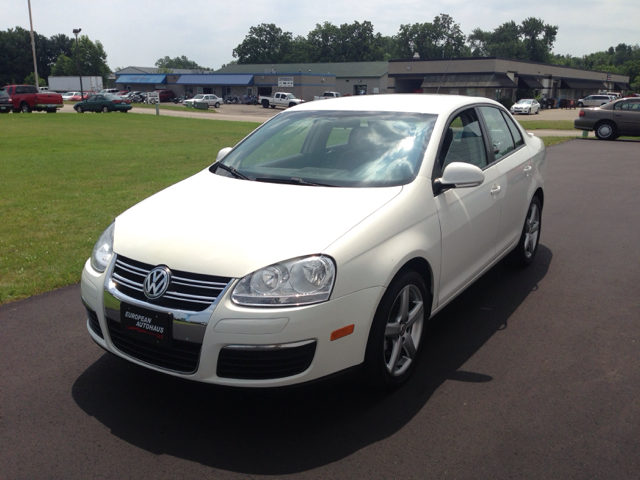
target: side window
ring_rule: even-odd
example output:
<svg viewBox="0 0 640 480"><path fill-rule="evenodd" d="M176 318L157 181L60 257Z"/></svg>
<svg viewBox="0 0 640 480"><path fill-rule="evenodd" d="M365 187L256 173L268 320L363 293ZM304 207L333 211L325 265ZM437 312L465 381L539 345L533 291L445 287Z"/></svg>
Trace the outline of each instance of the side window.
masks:
<svg viewBox="0 0 640 480"><path fill-rule="evenodd" d="M445 136L438 159L438 164L441 170L439 175L449 163L458 162L468 163L483 168L487 165L487 159L485 146L477 115L474 109L470 109L462 112L456 116L445 131Z"/></svg>
<svg viewBox="0 0 640 480"><path fill-rule="evenodd" d="M517 127L512 119L506 114L502 112L504 118L508 126L514 140L515 146L516 149L525 143L519 129Z"/></svg>
<svg viewBox="0 0 640 480"><path fill-rule="evenodd" d="M492 107L480 107L483 117L488 128L493 152L496 161L515 149L514 142L509 128L499 109Z"/></svg>

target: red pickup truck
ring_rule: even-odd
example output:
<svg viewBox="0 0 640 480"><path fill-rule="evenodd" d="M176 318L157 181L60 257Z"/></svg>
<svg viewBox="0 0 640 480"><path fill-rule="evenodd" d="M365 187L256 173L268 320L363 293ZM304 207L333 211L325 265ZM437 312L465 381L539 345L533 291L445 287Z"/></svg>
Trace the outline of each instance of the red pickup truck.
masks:
<svg viewBox="0 0 640 480"><path fill-rule="evenodd" d="M29 113L34 110L39 111L45 111L49 113L56 113L57 109L63 108L63 100L61 95L56 93L40 93L35 86L25 85L8 85L3 88L11 97L13 104L13 111L16 113L20 112Z"/></svg>

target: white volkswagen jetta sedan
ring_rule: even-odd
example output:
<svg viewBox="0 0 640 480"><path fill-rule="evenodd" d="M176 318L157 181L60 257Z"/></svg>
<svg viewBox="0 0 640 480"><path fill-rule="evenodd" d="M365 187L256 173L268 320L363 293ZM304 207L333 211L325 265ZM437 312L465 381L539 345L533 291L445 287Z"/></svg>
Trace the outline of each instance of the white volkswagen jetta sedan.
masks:
<svg viewBox="0 0 640 480"><path fill-rule="evenodd" d="M429 319L507 254L519 265L531 264L537 251L544 200L545 152L542 140L526 133L499 103L475 97L423 95L375 95L306 103L278 114L232 148L222 149L211 167L156 194L121 214L102 234L82 273L82 299L87 309L89 334L102 348L133 363L168 374L204 382L245 387L279 386L305 382L358 366L374 385L393 389L405 382L416 366Z"/></svg>

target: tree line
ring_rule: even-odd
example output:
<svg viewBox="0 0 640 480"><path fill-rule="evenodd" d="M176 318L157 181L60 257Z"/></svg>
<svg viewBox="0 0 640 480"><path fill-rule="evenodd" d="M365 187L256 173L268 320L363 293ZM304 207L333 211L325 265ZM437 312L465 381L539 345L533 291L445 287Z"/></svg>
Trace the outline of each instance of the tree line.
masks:
<svg viewBox="0 0 640 480"><path fill-rule="evenodd" d="M273 24L262 24L250 28L244 40L233 51L234 63L245 64L302 63L376 61L417 58L425 59L477 57L500 57L568 66L590 70L605 71L629 76L632 89L640 91L640 45L633 46L622 43L605 51L594 53L580 57L552 54L559 27L545 23L542 19L530 17L519 23L509 21L492 30L475 29L467 36L449 14L440 14L430 22L401 25L396 35L384 36L376 32L370 21L347 23L338 26L328 22L318 25L305 36L294 36Z"/></svg>
<svg viewBox="0 0 640 480"><path fill-rule="evenodd" d="M451 16L441 13L430 22L402 24L395 36L385 36L375 32L373 24L367 21L335 25L329 22L319 24L305 36L294 36L273 24L262 24L250 27L245 39L231 52L235 60L230 63L249 64L357 62L415 58L427 59L495 56L520 60L548 63L628 75L633 90L640 90L640 46L620 44L607 50L579 57L552 54L559 26L544 23L542 19L530 17L519 23L512 21L504 23L493 30L474 29L469 35L465 34ZM20 27L0 32L0 85L16 83L34 83L30 32ZM39 77L78 75L75 39L60 33L48 38L34 32ZM83 75L101 76L105 85L110 71L106 61L107 55L100 40L92 41L85 35L78 37L81 69ZM172 58L166 56L157 60L155 64L159 71L169 73L175 68L209 70L184 56Z"/></svg>
<svg viewBox="0 0 640 480"><path fill-rule="evenodd" d="M101 76L105 85L110 71L106 61L107 55L100 41L91 41L87 35L78 36L79 52L77 57L76 43L75 39L63 34L58 34L48 38L34 31L34 41L36 49L36 63L41 85L46 85L46 79L50 76L78 76L78 60L80 64L82 75L93 76ZM0 32L0 85L25 83L34 84L35 80L30 31L19 27Z"/></svg>
<svg viewBox="0 0 640 480"><path fill-rule="evenodd" d="M508 22L491 31L476 29L467 37L450 15L440 14L430 22L401 25L397 34L393 36L383 36L375 31L370 21L347 23L338 26L328 22L318 25L305 36L293 36L292 32L285 32L274 24L263 24L250 28L246 38L232 51L239 64L266 63L299 63L381 61L393 59L408 59L418 55L421 59L454 58L476 56L499 56L539 62L549 62L553 57L552 50L559 27L547 24L541 19L527 18L520 24Z"/></svg>

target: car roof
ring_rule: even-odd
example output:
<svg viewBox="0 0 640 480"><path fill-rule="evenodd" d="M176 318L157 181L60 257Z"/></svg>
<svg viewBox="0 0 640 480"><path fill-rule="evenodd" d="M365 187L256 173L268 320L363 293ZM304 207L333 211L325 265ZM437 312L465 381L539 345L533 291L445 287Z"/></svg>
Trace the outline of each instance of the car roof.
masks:
<svg viewBox="0 0 640 480"><path fill-rule="evenodd" d="M480 103L487 103L502 106L497 101L486 98L456 95L418 94L377 94L375 95L365 95L335 98L328 102L309 102L298 105L290 111L325 111L329 110L340 111L373 111L419 113L440 114L446 114L466 106L470 106Z"/></svg>

